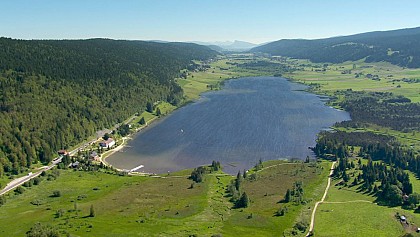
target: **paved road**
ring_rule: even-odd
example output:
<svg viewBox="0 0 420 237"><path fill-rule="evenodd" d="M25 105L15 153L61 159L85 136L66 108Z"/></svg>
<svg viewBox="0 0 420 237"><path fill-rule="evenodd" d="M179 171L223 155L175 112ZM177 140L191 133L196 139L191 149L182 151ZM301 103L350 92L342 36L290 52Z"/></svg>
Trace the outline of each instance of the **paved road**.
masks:
<svg viewBox="0 0 420 237"><path fill-rule="evenodd" d="M59 163L61 162L62 158L63 157L56 157L49 166L45 166L36 172L33 173L31 172L27 175L13 180L7 184L5 188L0 191L0 195L1 195L5 194L14 189L22 185L26 182L38 176L44 171L50 170L51 169ZM96 142L98 140L96 139L95 139L90 142L88 142L73 150L69 152L69 155L73 155L77 153L80 149L82 149L86 147L92 142Z"/></svg>
<svg viewBox="0 0 420 237"><path fill-rule="evenodd" d="M306 236L308 237L309 236L313 233L315 217L316 210L319 204L324 202L325 199L329 189L331 182L331 176L333 172L334 168L334 167L337 162L336 161L332 163L328 179L328 182L323 195L322 199L315 204L311 217L311 221L309 230Z"/></svg>
<svg viewBox="0 0 420 237"><path fill-rule="evenodd" d="M8 183L4 189L0 190L0 195L6 194L8 192L14 189L28 181L38 176L44 171L46 171L52 168L62 161L62 157L58 157L53 160L51 165L42 167L41 169L34 173L30 172L28 175L15 179ZM69 152L69 155L72 156L78 152L79 150L83 149L96 142L100 140L103 135L107 132L109 132L113 130L105 129L107 130L102 130L97 132L97 138L96 138L91 141L85 143L73 150ZM133 120L136 116L134 115L128 119L123 124L127 124ZM116 124L113 128L114 130L118 128L121 124Z"/></svg>
<svg viewBox="0 0 420 237"><path fill-rule="evenodd" d="M34 173L30 172L28 175L15 179L9 183L8 183L4 189L0 191L0 195L6 194L8 192L16 188L26 182L38 176L44 171L46 171L52 168L58 164L61 160L62 158L59 157L53 161L51 165L42 167L43 168Z"/></svg>

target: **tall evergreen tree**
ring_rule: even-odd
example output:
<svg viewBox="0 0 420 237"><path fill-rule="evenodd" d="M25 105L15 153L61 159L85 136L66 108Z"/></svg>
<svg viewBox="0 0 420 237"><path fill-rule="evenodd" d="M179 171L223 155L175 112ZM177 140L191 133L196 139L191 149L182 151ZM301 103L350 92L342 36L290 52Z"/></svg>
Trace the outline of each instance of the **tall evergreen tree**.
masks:
<svg viewBox="0 0 420 237"><path fill-rule="evenodd" d="M249 206L249 199L246 193L247 192L243 192L240 198L237 202L237 205L235 205L239 208L245 208Z"/></svg>
<svg viewBox="0 0 420 237"><path fill-rule="evenodd" d="M91 217L95 217L95 211L93 205L93 203L90 207L90 212L89 216Z"/></svg>

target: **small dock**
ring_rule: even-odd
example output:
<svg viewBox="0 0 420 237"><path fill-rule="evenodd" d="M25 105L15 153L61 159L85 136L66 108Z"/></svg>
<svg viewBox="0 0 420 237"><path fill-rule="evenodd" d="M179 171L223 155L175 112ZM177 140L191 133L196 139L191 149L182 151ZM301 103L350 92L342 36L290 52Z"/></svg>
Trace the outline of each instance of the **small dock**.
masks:
<svg viewBox="0 0 420 237"><path fill-rule="evenodd" d="M140 165L128 171L130 172L134 172L136 170L144 167L144 165Z"/></svg>

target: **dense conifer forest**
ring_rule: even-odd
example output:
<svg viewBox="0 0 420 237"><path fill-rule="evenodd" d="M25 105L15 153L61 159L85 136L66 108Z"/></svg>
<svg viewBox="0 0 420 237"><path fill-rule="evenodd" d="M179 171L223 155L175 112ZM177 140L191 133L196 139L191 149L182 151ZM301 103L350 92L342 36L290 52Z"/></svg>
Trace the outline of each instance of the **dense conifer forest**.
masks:
<svg viewBox="0 0 420 237"><path fill-rule="evenodd" d="M396 96L388 92L370 92L370 93L358 91L346 90L348 91L341 91L336 93L337 96L344 97L346 100L336 103L351 114L352 120L340 123L340 126L349 127L347 126L359 127L364 126L367 124L375 124L384 127L388 127L396 130L405 132L420 131L420 103L412 103L408 98L401 96Z"/></svg>
<svg viewBox="0 0 420 237"><path fill-rule="evenodd" d="M175 105L181 103L183 98L182 90L173 79L178 76L180 70L187 67L193 59L204 60L214 57L217 53L206 47L187 43L163 43L101 39L79 40L17 40L6 38L0 38L0 176L6 173L18 174L24 167L28 167L35 162L49 163L58 149L66 149L95 134L97 130L111 127L138 112L144 111L148 102L166 101Z"/></svg>

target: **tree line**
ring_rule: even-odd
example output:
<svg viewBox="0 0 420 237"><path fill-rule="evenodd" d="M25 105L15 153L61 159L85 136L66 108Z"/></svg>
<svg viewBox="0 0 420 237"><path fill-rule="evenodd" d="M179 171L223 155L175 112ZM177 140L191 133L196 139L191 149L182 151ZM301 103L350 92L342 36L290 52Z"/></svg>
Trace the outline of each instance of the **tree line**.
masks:
<svg viewBox="0 0 420 237"><path fill-rule="evenodd" d="M376 124L384 127L388 127L396 130L405 132L420 131L420 103L412 103L409 99L402 96L395 96L394 94L387 92L360 92L349 90L335 93L338 96L344 96L345 100L336 103L351 114L352 120L340 123L339 126L350 127L362 127L366 124Z"/></svg>

